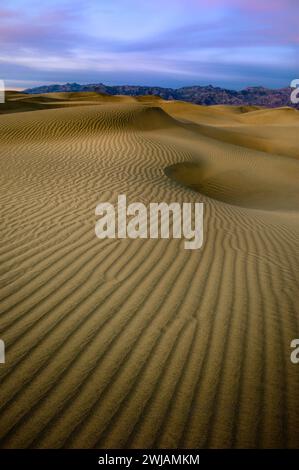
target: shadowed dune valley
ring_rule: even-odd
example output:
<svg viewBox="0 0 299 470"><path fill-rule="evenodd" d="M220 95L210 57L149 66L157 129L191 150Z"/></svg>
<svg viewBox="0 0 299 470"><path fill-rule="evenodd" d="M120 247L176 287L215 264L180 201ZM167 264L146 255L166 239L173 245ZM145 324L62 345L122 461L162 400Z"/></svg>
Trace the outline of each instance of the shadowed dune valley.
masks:
<svg viewBox="0 0 299 470"><path fill-rule="evenodd" d="M111 96L95 92L29 94L8 91L6 102L0 105L0 171L1 229L0 252L0 337L5 345L5 364L0 364L0 448L5 449L85 448L110 449L295 448L299 446L299 365L291 361L292 341L299 337L298 285L299 279L299 110L288 107L266 108L258 106L200 105L153 96ZM96 208L100 202L116 206L119 195L126 195L128 203L141 203L147 207L152 203L203 203L203 243L199 249L185 249L183 238L120 237L99 239L95 234Z"/></svg>

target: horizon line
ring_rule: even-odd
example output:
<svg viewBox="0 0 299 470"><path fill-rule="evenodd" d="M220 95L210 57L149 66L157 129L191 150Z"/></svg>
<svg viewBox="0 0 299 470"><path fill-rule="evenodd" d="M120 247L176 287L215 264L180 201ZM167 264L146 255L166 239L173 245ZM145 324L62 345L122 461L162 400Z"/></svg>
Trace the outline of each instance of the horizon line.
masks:
<svg viewBox="0 0 299 470"><path fill-rule="evenodd" d="M125 83L121 84L109 85L103 82L92 82L84 83L76 81L72 82L66 81L68 82L53 82L49 84L43 84L30 87L23 87L7 88L7 91L22 91L31 90L43 87L59 86L74 85L84 86L101 85L112 88L115 87L132 87L155 88L177 90L185 88L189 88L198 87L204 88L211 87L216 89L218 88L227 90L240 91L252 88L260 88L272 90L281 90L287 88L291 88L290 84L280 87L274 88L270 86L266 87L263 85L248 85L244 87L239 88L229 87L218 85L214 85L210 83L203 85L197 84L189 85L185 85L178 87L155 85L151 85L135 84Z"/></svg>

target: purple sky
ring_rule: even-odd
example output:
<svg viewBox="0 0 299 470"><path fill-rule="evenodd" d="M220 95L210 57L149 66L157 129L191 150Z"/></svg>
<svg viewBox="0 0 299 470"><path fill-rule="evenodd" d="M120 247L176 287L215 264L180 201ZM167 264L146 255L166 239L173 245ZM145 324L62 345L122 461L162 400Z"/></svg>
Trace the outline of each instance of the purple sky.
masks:
<svg viewBox="0 0 299 470"><path fill-rule="evenodd" d="M8 88L19 87L30 87L42 84L71 82L90 83L156 85L175 87L194 84L211 84L234 88L240 88L250 85L261 85L269 87L286 86L299 75L299 0L101 0L10 0L5 7L0 6L0 79L4 79Z"/></svg>

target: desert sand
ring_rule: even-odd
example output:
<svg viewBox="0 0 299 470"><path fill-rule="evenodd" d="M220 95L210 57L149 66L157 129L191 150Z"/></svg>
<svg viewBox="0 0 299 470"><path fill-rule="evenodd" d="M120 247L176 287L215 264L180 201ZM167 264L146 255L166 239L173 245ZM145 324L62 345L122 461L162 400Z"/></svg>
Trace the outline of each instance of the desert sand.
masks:
<svg viewBox="0 0 299 470"><path fill-rule="evenodd" d="M110 448L295 447L299 445L299 366L290 362L290 342L299 336L298 288L299 276L299 112L289 108L267 109L252 107L203 107L181 102L167 102L154 97L110 97L93 93L34 95L10 92L7 103L0 106L1 241L0 250L0 336L6 343L6 365L0 365L0 446L6 448ZM98 240L95 235L95 207L100 201L116 202L118 194L126 194L129 201L154 202L204 202L204 245L200 250L188 251L183 248L183 240Z"/></svg>

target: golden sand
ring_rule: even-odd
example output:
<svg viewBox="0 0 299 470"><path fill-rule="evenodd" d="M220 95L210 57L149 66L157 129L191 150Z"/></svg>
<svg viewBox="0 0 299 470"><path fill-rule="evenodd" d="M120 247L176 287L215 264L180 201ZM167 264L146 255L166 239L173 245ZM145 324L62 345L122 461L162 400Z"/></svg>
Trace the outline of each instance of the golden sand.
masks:
<svg viewBox="0 0 299 470"><path fill-rule="evenodd" d="M290 362L290 342L299 336L298 290L299 272L299 185L299 112L285 108L272 110L250 107L203 107L181 102L166 102L157 98L110 97L89 93L28 96L20 93L10 93L9 100L0 110L1 237L0 254L0 336L6 343L6 365L0 364L0 444L6 448L84 447L113 448L164 447L297 447L299 442L299 367ZM205 202L204 243L202 250L185 251L182 240L98 240L94 233L96 205L101 201L116 202L118 194L126 194L130 201L153 202Z"/></svg>

